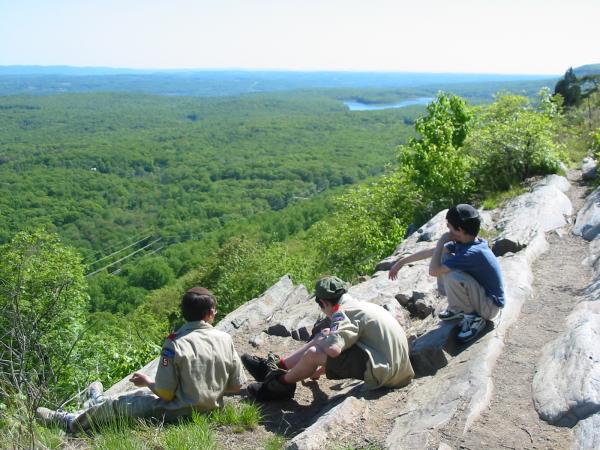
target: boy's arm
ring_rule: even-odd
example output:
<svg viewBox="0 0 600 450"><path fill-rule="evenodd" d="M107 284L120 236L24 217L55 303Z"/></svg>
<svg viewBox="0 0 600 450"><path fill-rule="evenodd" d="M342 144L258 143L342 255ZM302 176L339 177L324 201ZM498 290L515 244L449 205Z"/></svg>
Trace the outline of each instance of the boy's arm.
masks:
<svg viewBox="0 0 600 450"><path fill-rule="evenodd" d="M139 387L147 387L156 395L162 399L168 402L174 399L174 392L166 391L167 390L156 389L156 385L154 381L148 376L140 372L135 372L132 376L129 381Z"/></svg>
<svg viewBox="0 0 600 450"><path fill-rule="evenodd" d="M447 251L444 245L451 240L451 236L449 232L442 235L438 241L432 255L429 267L429 275L437 277L451 272L451 269L444 265L443 265L441 261L443 253Z"/></svg>
<svg viewBox="0 0 600 450"><path fill-rule="evenodd" d="M434 246L433 248L422 250L414 253L405 257L399 258L392 266L389 271L388 278L391 280L395 280L399 271L404 265L409 264L414 262L432 257L436 248Z"/></svg>

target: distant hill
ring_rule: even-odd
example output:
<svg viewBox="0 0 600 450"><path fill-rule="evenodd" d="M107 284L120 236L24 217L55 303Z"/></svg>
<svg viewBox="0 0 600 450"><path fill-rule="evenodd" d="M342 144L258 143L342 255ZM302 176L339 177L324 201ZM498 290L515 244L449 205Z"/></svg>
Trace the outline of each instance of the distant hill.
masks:
<svg viewBox="0 0 600 450"><path fill-rule="evenodd" d="M61 66L0 66L0 95L23 94L48 94L70 92L142 92L169 95L218 96L244 94L248 93L314 89L409 88L424 86L435 86L440 89L444 85L517 82L554 79L559 77L546 75L431 73L345 72L303 72L281 71L219 70L142 70L111 68L96 68Z"/></svg>
<svg viewBox="0 0 600 450"><path fill-rule="evenodd" d="M578 77L582 77L587 75L600 74L600 64L587 64L589 65L585 65L575 68L574 71L576 76Z"/></svg>

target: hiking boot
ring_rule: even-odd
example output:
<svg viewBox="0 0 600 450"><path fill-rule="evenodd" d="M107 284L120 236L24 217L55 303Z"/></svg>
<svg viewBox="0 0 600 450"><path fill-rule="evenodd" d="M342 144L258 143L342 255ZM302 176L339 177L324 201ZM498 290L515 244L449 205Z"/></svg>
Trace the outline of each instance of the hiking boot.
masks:
<svg viewBox="0 0 600 450"><path fill-rule="evenodd" d="M285 383L279 378L287 372L283 368L276 371L270 372L267 378L264 382L254 383L248 386L248 392L255 398L260 401L267 401L288 400L293 398L296 388L296 383L291 384Z"/></svg>
<svg viewBox="0 0 600 450"><path fill-rule="evenodd" d="M86 401L84 403L84 408L86 409L99 404L104 401L103 390L103 384L99 381L95 381L90 384L86 389L85 393L86 397Z"/></svg>
<svg viewBox="0 0 600 450"><path fill-rule="evenodd" d="M244 354L240 357L244 366L253 377L257 381L261 382L265 380L268 374L272 371L276 371L281 369L279 362L280 360L279 356L271 352L270 351L267 358L262 358L254 355Z"/></svg>
<svg viewBox="0 0 600 450"><path fill-rule="evenodd" d="M486 320L476 315L465 314L463 320L459 325L460 329L456 339L461 343L466 343L472 341L477 338L486 327Z"/></svg>
<svg viewBox="0 0 600 450"><path fill-rule="evenodd" d="M40 422L46 426L50 426L57 425L66 430L71 432L71 425L75 417L75 414L61 411L57 411L51 410L47 408L41 407L36 408L36 416Z"/></svg>
<svg viewBox="0 0 600 450"><path fill-rule="evenodd" d="M462 312L456 312L450 309L445 309L438 314L438 318L441 320L446 321L458 319L462 319L466 315Z"/></svg>

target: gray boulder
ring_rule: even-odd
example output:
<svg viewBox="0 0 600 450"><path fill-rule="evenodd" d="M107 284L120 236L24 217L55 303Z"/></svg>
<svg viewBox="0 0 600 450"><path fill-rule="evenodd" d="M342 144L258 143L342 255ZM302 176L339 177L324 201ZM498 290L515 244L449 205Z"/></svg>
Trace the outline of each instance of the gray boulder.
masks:
<svg viewBox="0 0 600 450"><path fill-rule="evenodd" d="M590 255L584 260L584 264L589 265L593 271L596 275L600 274L600 235L597 235L591 242L589 246Z"/></svg>
<svg viewBox="0 0 600 450"><path fill-rule="evenodd" d="M544 348L533 382L533 393L534 405L541 418L553 424L568 426L572 426L580 420L600 411L600 340L600 302L585 302L580 303L568 317L566 325L567 331Z"/></svg>
<svg viewBox="0 0 600 450"><path fill-rule="evenodd" d="M600 448L600 413L597 413L579 422L574 428L572 448L574 450L596 450Z"/></svg>
<svg viewBox="0 0 600 450"><path fill-rule="evenodd" d="M271 335L286 337L290 336L296 340L308 341L310 337L312 328L315 324L323 315L314 301L308 301L308 295L304 295L300 303L290 304L284 309L277 310L267 322L268 326L266 332Z"/></svg>
<svg viewBox="0 0 600 450"><path fill-rule="evenodd" d="M501 256L510 252L517 253L528 245L535 237L538 232L547 232L562 227L567 224L566 216L572 214L572 206L570 201L563 191L568 185L568 181L563 177L553 175L545 178L533 186L533 191L516 197L509 201L503 210L496 227L500 232L499 236L494 239L492 249L497 256Z"/></svg>
<svg viewBox="0 0 600 450"><path fill-rule="evenodd" d="M598 187L587 197L584 205L578 213L577 216L575 225L572 231L573 234L581 236L586 240L590 241L600 234L600 187Z"/></svg>
<svg viewBox="0 0 600 450"><path fill-rule="evenodd" d="M597 161L593 158L587 157L583 159L581 168L582 172L582 178L585 180L591 180L596 178L598 173L597 172Z"/></svg>
<svg viewBox="0 0 600 450"><path fill-rule="evenodd" d="M217 324L216 328L231 335L235 335L239 333L246 333L262 326L265 329L272 325L271 320L278 312L287 310L293 306L304 303L309 296L309 293L303 285L294 286L290 277L287 275L281 278L278 282L267 290L259 297L249 301L232 312L225 317Z"/></svg>

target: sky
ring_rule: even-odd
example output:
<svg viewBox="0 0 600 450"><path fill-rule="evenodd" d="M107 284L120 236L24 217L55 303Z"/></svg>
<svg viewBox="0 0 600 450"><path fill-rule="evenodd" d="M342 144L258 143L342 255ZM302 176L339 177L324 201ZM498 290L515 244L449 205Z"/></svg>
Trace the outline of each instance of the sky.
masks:
<svg viewBox="0 0 600 450"><path fill-rule="evenodd" d="M538 74L562 74L569 67L600 62L600 0L237 0L0 0L0 65L52 65L160 69L203 69L226 68L291 70L318 70Z"/></svg>

